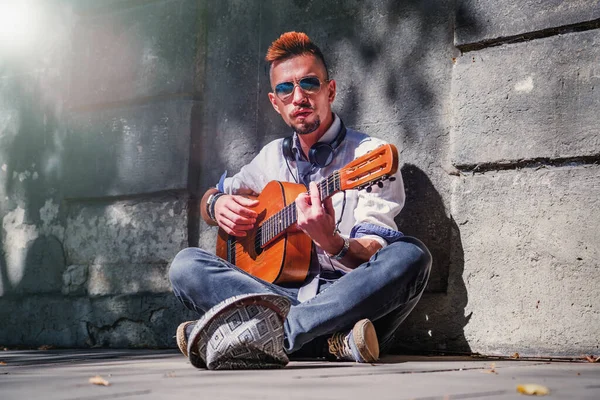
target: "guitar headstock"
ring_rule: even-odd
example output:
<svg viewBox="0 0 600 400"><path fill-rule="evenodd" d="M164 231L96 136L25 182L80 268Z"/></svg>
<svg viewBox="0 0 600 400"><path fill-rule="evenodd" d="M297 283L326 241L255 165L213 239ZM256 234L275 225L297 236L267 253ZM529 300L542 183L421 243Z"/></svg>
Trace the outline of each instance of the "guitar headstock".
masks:
<svg viewBox="0 0 600 400"><path fill-rule="evenodd" d="M366 188L369 192L372 185L377 184L381 187L384 180L388 179L398 170L398 153L396 147L390 143L379 147L354 160L343 168L339 170L340 180L340 190L355 189L362 189Z"/></svg>

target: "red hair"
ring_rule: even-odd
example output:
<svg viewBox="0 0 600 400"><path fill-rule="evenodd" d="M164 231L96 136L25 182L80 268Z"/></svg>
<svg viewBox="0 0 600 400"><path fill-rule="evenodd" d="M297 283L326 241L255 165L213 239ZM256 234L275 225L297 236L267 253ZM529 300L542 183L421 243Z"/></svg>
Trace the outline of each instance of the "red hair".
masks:
<svg viewBox="0 0 600 400"><path fill-rule="evenodd" d="M328 75L326 62L322 53L318 46L314 44L306 34L301 32L287 32L282 34L279 38L272 43L267 52L265 59L271 66L275 62L284 60L296 56L311 54L318 58L323 63L327 75Z"/></svg>

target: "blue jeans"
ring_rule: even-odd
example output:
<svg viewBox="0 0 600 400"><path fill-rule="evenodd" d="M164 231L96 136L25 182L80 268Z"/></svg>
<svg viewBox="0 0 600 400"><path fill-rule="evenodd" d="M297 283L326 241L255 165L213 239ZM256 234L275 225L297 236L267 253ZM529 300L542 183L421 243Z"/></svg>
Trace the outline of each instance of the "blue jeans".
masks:
<svg viewBox="0 0 600 400"><path fill-rule="evenodd" d="M291 300L292 306L284 325L286 338L284 344L287 352L301 354L305 356L321 356L324 338L333 333L350 329L357 321L367 318L374 322L382 353L390 346L395 332L419 300L428 280L432 260L431 255L423 243L415 238L404 236L400 240L385 247L372 256L370 260L348 273L333 281L322 281L315 297L301 304L297 299L298 288L280 286L263 281L246 273L224 260L199 248L187 248L178 253L171 265L169 275L175 296L188 308L194 310L201 316L213 306L230 297L241 294L270 292L286 296Z"/></svg>

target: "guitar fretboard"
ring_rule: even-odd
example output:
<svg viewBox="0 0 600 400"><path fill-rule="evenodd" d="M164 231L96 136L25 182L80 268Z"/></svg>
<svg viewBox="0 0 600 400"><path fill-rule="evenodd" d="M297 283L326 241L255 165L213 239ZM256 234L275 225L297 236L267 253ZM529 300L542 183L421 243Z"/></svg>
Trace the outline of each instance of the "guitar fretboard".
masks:
<svg viewBox="0 0 600 400"><path fill-rule="evenodd" d="M281 210L264 221L258 229L256 237L260 240L260 247L262 247L280 235L297 221L297 211L295 202L293 202ZM317 183L318 190L322 201L330 197L340 190L340 173L337 171Z"/></svg>

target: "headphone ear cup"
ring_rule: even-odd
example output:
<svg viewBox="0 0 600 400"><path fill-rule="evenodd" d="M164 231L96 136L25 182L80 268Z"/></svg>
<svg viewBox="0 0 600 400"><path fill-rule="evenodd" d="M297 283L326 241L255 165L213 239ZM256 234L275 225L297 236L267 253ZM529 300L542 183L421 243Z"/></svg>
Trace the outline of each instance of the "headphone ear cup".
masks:
<svg viewBox="0 0 600 400"><path fill-rule="evenodd" d="M312 164L317 166L323 168L330 164L333 161L334 151L333 147L330 144L322 142L317 142L310 147L309 154L309 160Z"/></svg>
<svg viewBox="0 0 600 400"><path fill-rule="evenodd" d="M289 136L285 138L284 137L282 144L282 151L283 155L288 161L293 162L291 161L296 161L292 150L292 138L293 137Z"/></svg>

